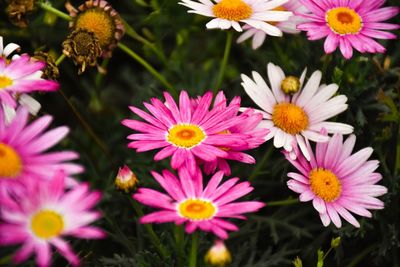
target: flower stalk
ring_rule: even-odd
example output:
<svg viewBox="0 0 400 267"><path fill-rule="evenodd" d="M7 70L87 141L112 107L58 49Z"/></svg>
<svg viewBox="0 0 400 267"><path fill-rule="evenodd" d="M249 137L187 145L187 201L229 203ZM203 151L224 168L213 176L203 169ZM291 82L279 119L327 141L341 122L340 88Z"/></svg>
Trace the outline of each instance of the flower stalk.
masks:
<svg viewBox="0 0 400 267"><path fill-rule="evenodd" d="M215 95L220 88L225 72L228 60L230 53L232 43L233 35L233 31L228 31L227 34L226 42L225 47L224 54L221 62L220 69L218 74L217 81L215 85L213 91Z"/></svg>

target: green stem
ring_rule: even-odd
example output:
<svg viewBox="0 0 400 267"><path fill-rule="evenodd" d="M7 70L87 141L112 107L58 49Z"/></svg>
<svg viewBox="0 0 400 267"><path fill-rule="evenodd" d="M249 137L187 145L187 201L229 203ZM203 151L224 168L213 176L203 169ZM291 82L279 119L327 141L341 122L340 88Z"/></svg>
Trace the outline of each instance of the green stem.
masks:
<svg viewBox="0 0 400 267"><path fill-rule="evenodd" d="M0 259L0 264L5 266L9 264L11 264L11 259L12 261L13 254L9 255L8 255Z"/></svg>
<svg viewBox="0 0 400 267"><path fill-rule="evenodd" d="M273 151L273 146L270 146L264 155L262 159L258 162L253 171L250 175L248 179L249 179L249 181L255 180L253 179L258 176L259 173L264 166L266 162L267 162Z"/></svg>
<svg viewBox="0 0 400 267"><path fill-rule="evenodd" d="M299 201L296 197L295 199L293 198L289 198L285 200L276 201L266 202L266 204L268 207L275 206L285 206L299 203Z"/></svg>
<svg viewBox="0 0 400 267"><path fill-rule="evenodd" d="M156 70L145 60L124 44L120 42L119 44L118 42L118 47L144 67L156 78L162 83L173 96L177 97L178 93L174 87L166 80L162 74L161 74Z"/></svg>
<svg viewBox="0 0 400 267"><path fill-rule="evenodd" d="M65 54L61 54L61 56L56 60L55 65L58 66L61 64L66 57L66 55Z"/></svg>
<svg viewBox="0 0 400 267"><path fill-rule="evenodd" d="M232 41L233 35L233 31L228 31L226 41L224 53L221 63L219 72L216 84L215 84L213 92L214 92L215 95L219 89L220 91L220 89L225 72L231 48Z"/></svg>
<svg viewBox="0 0 400 267"><path fill-rule="evenodd" d="M324 58L322 70L322 77L326 77L326 73L330 63L332 60L332 54L328 54L324 56Z"/></svg>
<svg viewBox="0 0 400 267"><path fill-rule="evenodd" d="M167 59L163 51L157 48L157 46L149 41L145 38L140 35L123 19L121 19L124 25L126 31L126 35L127 35L136 40L149 47L159 58L166 66L167 64Z"/></svg>
<svg viewBox="0 0 400 267"><path fill-rule="evenodd" d="M95 142L107 156L111 159L111 155L109 153L108 148L97 135L86 120L83 117L74 105L68 98L62 90L61 87L58 91L66 102L69 107L76 117L90 137L92 137Z"/></svg>
<svg viewBox="0 0 400 267"><path fill-rule="evenodd" d="M331 251L332 251L333 247L330 247L328 251L324 254L323 261L324 261Z"/></svg>
<svg viewBox="0 0 400 267"><path fill-rule="evenodd" d="M189 259L189 267L196 267L197 265L197 260L198 242L199 236L197 231L192 234L192 241L190 254Z"/></svg>
<svg viewBox="0 0 400 267"><path fill-rule="evenodd" d="M39 7L40 7L44 10L49 12L65 20L70 21L73 19L67 14L51 6L52 5L46 2L39 2Z"/></svg>
<svg viewBox="0 0 400 267"><path fill-rule="evenodd" d="M179 225L180 226L176 225L174 227L174 233L176 242L177 256L177 262L179 267L183 267L184 265L183 258L184 260L184 231L183 226Z"/></svg>
<svg viewBox="0 0 400 267"><path fill-rule="evenodd" d="M162 245L160 240L157 235L154 231L151 224L144 224L144 227L149 235L153 244L156 248L163 260L167 259L169 255L165 247ZM136 212L139 217L141 217L144 215L140 206L137 202L130 198L129 198L132 205Z"/></svg>

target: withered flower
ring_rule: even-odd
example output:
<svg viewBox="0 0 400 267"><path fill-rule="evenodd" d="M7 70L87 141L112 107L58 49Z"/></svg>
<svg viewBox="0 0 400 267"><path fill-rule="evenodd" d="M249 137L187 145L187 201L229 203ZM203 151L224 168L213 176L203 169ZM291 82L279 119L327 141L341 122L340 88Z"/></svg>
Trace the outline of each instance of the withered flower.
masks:
<svg viewBox="0 0 400 267"><path fill-rule="evenodd" d="M101 0L91 0L87 1L76 9L68 1L65 8L69 11L70 15L73 19L70 23L70 27L72 31L79 29L84 29L93 32L98 39L102 50L102 57L111 57L112 51L117 45L118 41L121 39L125 32L125 29L119 15L111 6L107 1Z"/></svg>
<svg viewBox="0 0 400 267"><path fill-rule="evenodd" d="M6 13L7 13L10 20L13 24L19 27L27 27L28 25L27 15L31 14L34 10L35 8L36 0L9 0L8 5L6 9Z"/></svg>
<svg viewBox="0 0 400 267"><path fill-rule="evenodd" d="M42 78L47 79L53 80L57 80L58 79L60 75L58 67L55 62L55 59L49 54L45 52L41 51L36 51L34 54L34 55L33 59L37 59L37 60L46 62L46 67L43 71L43 73Z"/></svg>
<svg viewBox="0 0 400 267"><path fill-rule="evenodd" d="M93 32L86 29L79 28L73 31L62 44L63 48L63 53L74 61L75 65L78 65L79 67L78 73L80 74L84 72L87 66L97 66L97 58L101 56L102 52L101 46L99 40Z"/></svg>

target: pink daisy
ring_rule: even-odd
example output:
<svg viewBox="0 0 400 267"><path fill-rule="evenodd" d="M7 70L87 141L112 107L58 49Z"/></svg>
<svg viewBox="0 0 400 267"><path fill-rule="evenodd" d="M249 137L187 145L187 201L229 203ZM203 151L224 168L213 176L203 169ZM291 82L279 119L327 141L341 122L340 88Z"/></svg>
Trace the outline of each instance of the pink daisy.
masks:
<svg viewBox="0 0 400 267"><path fill-rule="evenodd" d="M41 70L45 68L45 63L40 61L32 62L28 55L24 54L19 57L14 59L8 64L6 59L0 57L0 101L6 103L12 107L16 107L16 102L13 96L17 93L24 93L36 91L53 91L58 89L59 85L58 82L46 80L41 78L42 74Z"/></svg>
<svg viewBox="0 0 400 267"><path fill-rule="evenodd" d="M329 142L321 143L317 143L315 156L308 142L307 147L312 160L308 161L300 154L297 159L293 160L285 153L287 160L301 172L299 173L288 173L288 177L292 178L287 183L290 189L300 194L299 200L303 202L312 200L314 208L318 211L322 222L324 226L330 225L331 220L336 227L340 228L342 224L340 216L356 227L360 226L359 222L354 218L351 212L361 216L370 217L373 215L367 209L384 209L384 203L375 197L380 196L388 192L386 187L375 184L382 179L381 174L374 172L379 167L379 161L375 160L368 160L374 150L370 147L362 149L356 153L351 154L357 138L353 135L349 136L343 143L343 136L339 134L335 134Z"/></svg>
<svg viewBox="0 0 400 267"><path fill-rule="evenodd" d="M298 29L306 31L308 36L309 40L317 40L327 37L325 41L324 48L326 53L332 53L339 47L341 52L346 59L352 58L354 48L362 53L368 52L371 53L384 53L386 49L381 45L372 39L374 38L381 39L395 39L397 35L382 30L390 30L399 29L399 25L395 24L385 23L384 21L393 17L399 13L400 9L397 7L382 7L386 0L351 0L353 1L331 0L320 1L318 0L299 0L306 8L312 12L312 14L298 14L312 21L298 25Z"/></svg>
<svg viewBox="0 0 400 267"><path fill-rule="evenodd" d="M247 119L245 116L237 116L240 104L240 101L232 101L227 107L222 103L209 110L212 99L212 93L208 92L201 97L196 108L192 111L191 101L186 91L181 91L178 107L171 95L165 92L165 103L155 98L150 99L152 104L144 103L145 107L150 111L151 115L135 107L129 107L133 112L147 122L127 119L122 121L122 124L139 132L128 136L128 139L135 140L127 146L135 149L139 152L162 148L153 159L157 161L172 156L171 163L172 168L177 169L183 167L187 167L191 174L195 174L197 168L196 159L208 162L214 161L219 157L227 157L228 153L220 147L234 149L248 146L247 139L248 135L237 133L220 134L234 125L241 123Z"/></svg>
<svg viewBox="0 0 400 267"><path fill-rule="evenodd" d="M6 123L2 110L0 108L0 196L22 185L29 187L36 183L37 179L44 180L51 180L57 170L62 169L68 176L82 172L83 168L79 165L67 161L79 158L77 153L71 151L55 152L48 153L44 152L59 142L66 136L69 131L67 127L59 127L48 132L44 132L52 120L52 116L43 116L28 124L29 115L27 109L23 108L19 108L15 117L10 124ZM68 178L67 182L71 185L76 183L72 178Z"/></svg>
<svg viewBox="0 0 400 267"><path fill-rule="evenodd" d="M228 235L227 231L237 231L238 227L222 218L232 218L245 219L243 213L255 212L264 206L264 203L255 201L236 202L232 203L235 200L247 194L253 190L249 182L245 182L237 183L240 178L231 178L219 186L223 176L223 172L217 172L210 180L205 189L203 189L202 176L200 172L194 178L190 176L186 169L181 169L179 173L179 179L167 170L163 171L162 175L152 171L154 177L168 194L161 193L152 189L145 188L141 188L133 196L133 198L145 205L162 209L144 216L140 220L141 223L159 223L174 222L178 224L186 223L186 233L192 233L198 228L203 231L211 232L222 239L226 239Z"/></svg>
<svg viewBox="0 0 400 267"><path fill-rule="evenodd" d="M18 52L20 50L20 46L14 43L10 43L6 45L4 45L2 36L0 36L0 56L5 60L7 64L13 60L21 57L17 54L14 54L14 52ZM18 97L19 104L26 107L32 115L36 115L41 107L40 103L33 98L26 94L20 94ZM4 102L0 101L0 103L3 109L6 119L8 123L15 117L16 112L15 107L11 106ZM38 74L33 75L42 76L42 71L38 70Z"/></svg>
<svg viewBox="0 0 400 267"><path fill-rule="evenodd" d="M245 30L243 34L241 34L237 40L237 43L240 43L252 37L252 48L257 49L263 44L268 34L264 31L256 28L249 25L244 25L243 28ZM274 23L268 22L270 23L278 28L283 32L291 34L296 34L300 32L297 28L297 24L306 20L296 15L290 17L287 21L283 21ZM307 12L303 5L296 0L289 0L288 2L282 5L275 8L274 11L290 11L295 14L299 12Z"/></svg>
<svg viewBox="0 0 400 267"><path fill-rule="evenodd" d="M223 171L225 175L231 175L231 170L227 160L232 160L239 161L244 163L253 164L255 163L255 159L251 156L241 151L243 151L255 148L265 142L265 136L269 133L268 129L259 128L259 125L262 119L262 114L258 113L255 113L253 109L248 109L238 116L247 118L242 123L234 125L221 132L220 134L226 134L230 133L237 134L244 134L248 136L246 140L247 145L239 148L239 147L232 149L222 147L220 148L227 152L227 156L223 158L219 157L214 161L208 162L204 162L204 170L206 174L215 173L216 169ZM227 108L227 100L222 90L216 97L214 103L214 107L221 106L221 108ZM231 101L240 101L240 99L235 99ZM193 105L197 107L197 100Z"/></svg>
<svg viewBox="0 0 400 267"><path fill-rule="evenodd" d="M95 239L104 238L105 234L101 229L88 225L101 217L101 213L91 210L101 198L101 193L96 191L90 193L88 184L81 184L66 192L64 190L64 173L60 172L49 182L44 184L37 183L31 187L27 187L24 196L20 198L11 199L9 205L3 207L1 214L2 225L0 223L0 245L10 245L23 244L13 257L13 263L18 264L28 259L35 252L37 265L41 267L50 266L51 260L51 245L55 246L58 252L70 262L74 266L78 266L79 260L68 243L63 238L63 236L70 236L87 239Z"/></svg>

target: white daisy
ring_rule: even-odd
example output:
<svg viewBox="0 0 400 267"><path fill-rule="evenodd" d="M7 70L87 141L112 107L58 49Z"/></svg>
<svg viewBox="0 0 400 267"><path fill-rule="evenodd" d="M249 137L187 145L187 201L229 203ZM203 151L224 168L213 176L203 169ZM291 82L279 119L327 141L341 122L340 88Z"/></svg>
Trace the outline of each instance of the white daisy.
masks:
<svg viewBox="0 0 400 267"><path fill-rule="evenodd" d="M252 37L252 48L255 49L259 48L264 42L268 34L264 31L260 29L255 28L249 25L244 25L243 28L246 31L238 37L237 42L238 44ZM277 23L273 22L267 22L275 26L285 33L294 34L300 33L300 30L297 30L297 24L305 21L305 19L295 15L290 17L287 21L282 21ZM290 11L294 13L298 12L307 13L306 8L297 0L290 0L284 4L273 9L275 11Z"/></svg>
<svg viewBox="0 0 400 267"><path fill-rule="evenodd" d="M14 43L10 43L5 46L4 45L2 36L0 36L0 57L5 58L6 62L14 60L20 57L18 54L11 55L15 52L19 52L20 46ZM19 104L26 107L32 115L37 115L41 107L40 103L30 96L26 94L21 94L18 99ZM0 109L2 106L5 116L7 124L12 121L16 114L16 109L6 103L1 103ZM39 77L42 75L42 71L38 71L34 74Z"/></svg>
<svg viewBox="0 0 400 267"><path fill-rule="evenodd" d="M282 147L289 152L291 157L295 159L294 147L298 145L307 160L309 160L310 156L305 144L310 140L316 142L327 142L330 138L319 133L323 127L329 133L349 134L353 132L353 127L347 124L325 121L348 109L347 97L343 95L334 96L338 89L338 85L334 84L326 85L324 84L320 85L321 77L321 71L315 71L311 76L303 88L306 73L305 69L300 78L285 75L281 68L269 62L267 68L268 76L272 91L259 73L252 71L253 80L244 74L241 75L242 81L242 85L245 91L262 110L258 110L263 116L264 120L260 123L260 127L270 129L270 133L266 137L266 141L270 139L274 138L274 146L278 148Z"/></svg>
<svg viewBox="0 0 400 267"><path fill-rule="evenodd" d="M185 0L181 0L180 4L192 8L187 12L198 14L209 17L215 17L205 25L209 29L219 28L222 29L228 29L232 27L237 31L242 31L242 28L239 22L245 23L247 25L263 31L269 35L276 36L282 36L282 31L277 27L273 25L276 22L287 21L293 14L292 12L275 10L273 10L289 1L290 0L208 0L199 0L195 1Z"/></svg>

